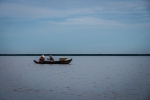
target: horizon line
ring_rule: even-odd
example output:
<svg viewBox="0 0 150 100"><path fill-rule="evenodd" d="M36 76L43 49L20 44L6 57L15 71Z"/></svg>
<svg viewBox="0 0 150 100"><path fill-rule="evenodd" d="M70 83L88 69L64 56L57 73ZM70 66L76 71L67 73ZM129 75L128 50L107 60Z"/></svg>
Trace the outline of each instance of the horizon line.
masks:
<svg viewBox="0 0 150 100"><path fill-rule="evenodd" d="M43 54L46 56L52 55L53 56L150 56L150 54ZM0 54L0 56L41 56L41 54Z"/></svg>

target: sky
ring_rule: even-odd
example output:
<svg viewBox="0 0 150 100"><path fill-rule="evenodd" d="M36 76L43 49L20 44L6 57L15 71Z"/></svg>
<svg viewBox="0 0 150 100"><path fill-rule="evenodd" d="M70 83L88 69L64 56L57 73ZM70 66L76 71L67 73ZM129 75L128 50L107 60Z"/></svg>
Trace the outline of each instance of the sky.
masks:
<svg viewBox="0 0 150 100"><path fill-rule="evenodd" d="M150 54L150 0L0 0L0 54Z"/></svg>

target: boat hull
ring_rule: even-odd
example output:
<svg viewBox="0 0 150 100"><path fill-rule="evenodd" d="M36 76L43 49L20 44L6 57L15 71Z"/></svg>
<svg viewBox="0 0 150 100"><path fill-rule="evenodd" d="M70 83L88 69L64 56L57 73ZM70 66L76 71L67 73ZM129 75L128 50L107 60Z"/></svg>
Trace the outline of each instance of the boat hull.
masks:
<svg viewBox="0 0 150 100"><path fill-rule="evenodd" d="M35 60L32 60L37 64L69 64L72 60L71 58L70 60L64 61L52 61L54 62L48 61L43 61L42 63Z"/></svg>

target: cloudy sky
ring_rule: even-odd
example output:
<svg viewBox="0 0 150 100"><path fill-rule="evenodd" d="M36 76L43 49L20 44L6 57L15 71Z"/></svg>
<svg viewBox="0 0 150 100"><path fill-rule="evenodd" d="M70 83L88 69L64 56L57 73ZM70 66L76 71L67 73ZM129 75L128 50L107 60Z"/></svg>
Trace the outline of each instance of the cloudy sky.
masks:
<svg viewBox="0 0 150 100"><path fill-rule="evenodd" d="M34 54L38 53L41 54L46 53L51 54L55 53L56 54L103 54L133 54L131 53L143 54L150 53L150 2L147 0L0 0L0 54Z"/></svg>

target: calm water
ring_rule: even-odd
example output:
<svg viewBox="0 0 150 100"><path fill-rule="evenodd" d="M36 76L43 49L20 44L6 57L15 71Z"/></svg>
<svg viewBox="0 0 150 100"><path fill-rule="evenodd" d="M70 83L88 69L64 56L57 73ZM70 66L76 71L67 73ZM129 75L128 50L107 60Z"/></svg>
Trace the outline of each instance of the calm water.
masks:
<svg viewBox="0 0 150 100"><path fill-rule="evenodd" d="M11 57L13 56L7 57L9 56L2 57L1 55L0 60L0 100L150 100L150 57L142 56L127 56L129 57L123 56L85 56L67 56L67 58L73 58L73 60L70 64L66 65L51 65L47 64L43 65L35 64L32 60L38 60L37 56L30 57L32 56L25 57L27 56L17 56ZM54 60L58 60L60 56L54 56Z"/></svg>

